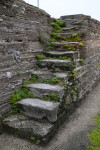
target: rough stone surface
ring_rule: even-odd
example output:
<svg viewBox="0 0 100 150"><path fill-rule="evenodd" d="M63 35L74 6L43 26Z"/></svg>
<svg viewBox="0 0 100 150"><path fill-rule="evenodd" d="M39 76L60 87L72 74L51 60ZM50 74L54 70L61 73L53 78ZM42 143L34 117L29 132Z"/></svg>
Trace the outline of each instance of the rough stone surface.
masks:
<svg viewBox="0 0 100 150"><path fill-rule="evenodd" d="M64 95L64 89L59 86L55 86L48 84L44 84L41 83L37 84L31 84L26 86L34 93L35 97L39 97L38 98L46 96L49 94L54 94L54 93L59 95L59 99L60 97L59 101L62 101L62 99Z"/></svg>
<svg viewBox="0 0 100 150"><path fill-rule="evenodd" d="M19 100L18 104L21 105L22 109L23 112L30 117L34 118L41 119L44 117L48 117L46 118L51 122L55 122L57 119L57 115L59 107L59 103L54 103L49 101L45 101L38 99L24 99L20 101Z"/></svg>
<svg viewBox="0 0 100 150"><path fill-rule="evenodd" d="M6 129L9 131L10 131L10 129L13 134L17 134L21 137L26 138L36 137L37 139L44 140L44 143L46 139L47 141L46 136L50 137L48 136L50 132L53 128L54 125L49 122L45 121L46 122L41 122L35 121L30 119L30 120L26 117L25 117L22 115L13 115L9 117L4 119L3 123Z"/></svg>
<svg viewBox="0 0 100 150"><path fill-rule="evenodd" d="M42 49L44 44L41 44L39 40L40 33L41 31L42 36L42 40L46 41L45 37L48 37L52 29L49 25L51 21L50 17L46 12L28 4L21 0L0 0L0 85L2 85L2 91L4 88L7 95L7 91L11 92L9 91L15 92L14 91L22 82L25 79L30 75L30 71L32 69L37 68L37 61L34 54L38 52L41 52ZM10 111L9 102L10 97L8 94L8 96L5 103L5 101L4 92L3 94L0 88L0 114L5 114ZM19 71L22 75L24 71L25 72L29 72L29 73L24 74L24 76L18 74ZM9 72L10 76L7 76L8 72ZM8 106L6 105L3 104L8 104Z"/></svg>
<svg viewBox="0 0 100 150"><path fill-rule="evenodd" d="M47 66L45 65L50 66L54 65L56 67L65 66L63 65L71 64L71 61L67 60L63 60L55 59L45 59L40 61L42 66Z"/></svg>

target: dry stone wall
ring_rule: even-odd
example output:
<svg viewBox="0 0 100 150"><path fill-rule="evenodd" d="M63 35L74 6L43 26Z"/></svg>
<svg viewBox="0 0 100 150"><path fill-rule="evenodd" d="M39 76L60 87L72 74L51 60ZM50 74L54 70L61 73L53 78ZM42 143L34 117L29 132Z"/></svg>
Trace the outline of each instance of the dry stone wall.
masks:
<svg viewBox="0 0 100 150"><path fill-rule="evenodd" d="M85 20L85 21L82 22L83 26L84 26L86 31L86 35L83 39L83 41L84 45L82 49L80 49L80 56L83 60L82 66L79 67L81 68L78 68L78 70L80 73L78 74L78 78L81 84L80 89L79 98L81 98L88 92L92 89L93 85L95 85L95 84L100 78L100 22L96 20L92 19L92 18L87 16ZM87 24L85 24L83 23L85 22L87 22Z"/></svg>
<svg viewBox="0 0 100 150"><path fill-rule="evenodd" d="M35 54L35 53L39 53L43 50L44 42L45 41L46 41L48 36L51 31L51 27L49 25L51 21L51 19L49 15L42 10L27 4L24 1L20 0L1 0L0 3L0 115L2 115L8 112L9 112L10 108L9 102L10 94L22 83L23 79L27 78L30 74L31 70L37 67L36 63Z"/></svg>

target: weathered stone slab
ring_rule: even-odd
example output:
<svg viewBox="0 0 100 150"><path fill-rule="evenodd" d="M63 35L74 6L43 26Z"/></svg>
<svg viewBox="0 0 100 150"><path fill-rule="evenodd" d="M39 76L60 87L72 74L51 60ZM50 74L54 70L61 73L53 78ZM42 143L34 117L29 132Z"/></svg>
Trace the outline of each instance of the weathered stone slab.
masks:
<svg viewBox="0 0 100 150"><path fill-rule="evenodd" d="M49 101L45 101L38 99L33 99L27 98L29 99L24 99L18 102L19 106L21 106L22 109L21 110L30 117L36 118L38 119L42 119L43 117L47 117L47 119L51 122L55 122L57 120L57 116L59 105L61 103L56 102L58 103L54 103Z"/></svg>
<svg viewBox="0 0 100 150"><path fill-rule="evenodd" d="M68 74L68 72L63 73L57 72L56 73L47 71L42 71L38 70L40 71L36 70L31 72L33 73L32 74L36 75L38 77L38 81L43 81L44 79L49 80L55 77L60 78L62 80L63 80L68 77L69 72Z"/></svg>
<svg viewBox="0 0 100 150"><path fill-rule="evenodd" d="M71 64L71 61L67 60L63 60L55 59L45 59L40 61L42 66L47 66L45 65L50 66L54 65L55 67L59 67L64 65Z"/></svg>
<svg viewBox="0 0 100 150"><path fill-rule="evenodd" d="M49 94L54 94L54 93L58 95L59 97L59 101L62 101L62 99L64 95L64 89L63 88L59 86L55 86L48 84L38 83L40 84L30 84L26 86L34 93L35 97L39 98L42 97L43 99L43 97L48 95Z"/></svg>
<svg viewBox="0 0 100 150"><path fill-rule="evenodd" d="M78 53L80 52L76 51L53 51L55 50L44 53L47 55L59 57L62 56L66 56L74 59L77 58L78 58Z"/></svg>
<svg viewBox="0 0 100 150"><path fill-rule="evenodd" d="M16 134L23 138L28 139L26 138L31 139L31 137L35 137L33 138L40 140L40 142L46 142L46 140L48 140L51 135L50 135L54 127L55 126L51 123L47 121L41 122L36 121L29 119L26 117L22 115L12 115L12 116L5 118L3 122L4 125L6 130L11 133L16 135Z"/></svg>

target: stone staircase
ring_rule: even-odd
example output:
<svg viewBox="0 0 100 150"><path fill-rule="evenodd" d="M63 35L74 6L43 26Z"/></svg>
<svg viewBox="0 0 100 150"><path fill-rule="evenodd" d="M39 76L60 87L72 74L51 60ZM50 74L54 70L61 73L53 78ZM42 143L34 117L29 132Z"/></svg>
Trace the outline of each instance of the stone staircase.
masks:
<svg viewBox="0 0 100 150"><path fill-rule="evenodd" d="M12 133L19 135L20 137L32 140L36 142L36 144L43 143L47 143L47 142L54 134L54 133L62 122L66 119L67 113L69 109L69 105L73 101L70 95L70 91L68 87L69 80L71 72L81 66L80 59L79 47L79 42L78 42L59 41L61 42L51 42L55 45L53 51L52 49L49 51L45 51L41 52L44 56L45 57L41 60L37 60L38 67L34 70L33 69L32 74L37 76L38 83L34 83L27 85L30 91L34 93L35 98L31 98L23 99L17 103L19 107L21 113L19 114L13 115L4 119L3 123L5 128ZM81 24L82 20L84 17L84 15L76 15L72 16L64 16L60 18L61 20L66 22L66 28L62 28L63 33L58 33L58 35L66 37L78 32L80 30L85 29L82 23L82 27ZM63 46L68 45L69 45L75 48L76 50L67 49ZM56 96L56 100L53 100L53 97L52 98L51 102L50 100L46 101L46 98L50 97L50 96ZM66 60L60 59L59 59L61 56L65 56L71 59ZM55 78L59 80L59 82L51 82L49 81ZM74 32L71 31L73 30Z"/></svg>

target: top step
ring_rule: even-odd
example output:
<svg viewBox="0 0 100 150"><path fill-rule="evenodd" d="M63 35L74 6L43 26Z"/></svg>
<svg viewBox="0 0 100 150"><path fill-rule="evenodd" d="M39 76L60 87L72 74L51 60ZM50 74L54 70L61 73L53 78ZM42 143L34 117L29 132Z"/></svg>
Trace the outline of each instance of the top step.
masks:
<svg viewBox="0 0 100 150"><path fill-rule="evenodd" d="M61 20L70 19L74 19L79 20L88 18L92 18L89 16L88 16L81 14L77 14L75 15L71 15L61 16L60 18Z"/></svg>

